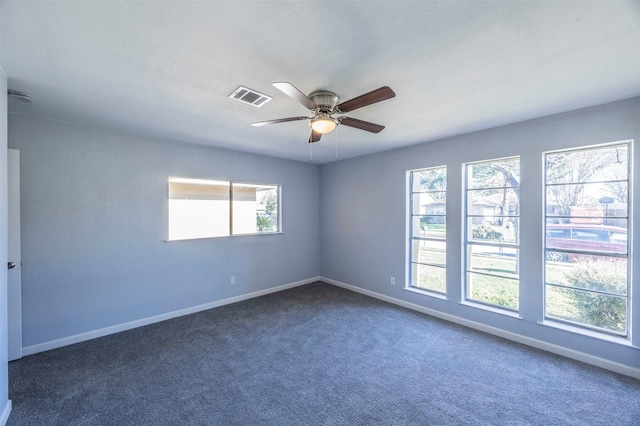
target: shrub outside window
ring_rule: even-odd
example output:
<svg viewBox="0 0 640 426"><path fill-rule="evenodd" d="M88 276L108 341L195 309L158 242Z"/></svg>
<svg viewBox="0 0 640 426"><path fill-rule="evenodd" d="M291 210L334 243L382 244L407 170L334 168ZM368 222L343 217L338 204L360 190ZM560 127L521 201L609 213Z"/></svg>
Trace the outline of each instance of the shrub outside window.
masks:
<svg viewBox="0 0 640 426"><path fill-rule="evenodd" d="M630 289L630 263L628 257L629 205L630 143L618 144L545 153L545 318L614 335L625 336L629 335Z"/></svg>
<svg viewBox="0 0 640 426"><path fill-rule="evenodd" d="M275 233L280 231L279 211L280 201L280 187L276 185L259 185L197 179L175 178L169 178L168 223L168 240L179 240L265 233Z"/></svg>
<svg viewBox="0 0 640 426"><path fill-rule="evenodd" d="M410 198L410 236L409 240L410 264L408 287L446 294L446 166L412 171L409 174Z"/></svg>
<svg viewBox="0 0 640 426"><path fill-rule="evenodd" d="M471 301L513 311L519 311L519 248L520 162L518 157L466 164L466 186L465 203L466 209L465 256L466 262L465 299Z"/></svg>

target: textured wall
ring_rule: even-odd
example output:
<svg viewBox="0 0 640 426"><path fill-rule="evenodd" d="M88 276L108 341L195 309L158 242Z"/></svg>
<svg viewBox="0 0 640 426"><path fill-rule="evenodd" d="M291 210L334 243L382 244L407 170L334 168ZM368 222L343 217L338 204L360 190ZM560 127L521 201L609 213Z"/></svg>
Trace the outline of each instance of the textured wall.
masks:
<svg viewBox="0 0 640 426"><path fill-rule="evenodd" d="M23 281L23 345L27 347L88 332L314 277L319 274L319 167L314 165L237 152L166 141L146 139L48 120L9 115L9 145L21 151L21 194ZM282 184L283 234L167 242L168 176L274 184ZM231 275L236 276L236 285L229 284Z"/></svg>
<svg viewBox="0 0 640 426"><path fill-rule="evenodd" d="M465 319L630 366L640 369L640 357L636 349L567 332L538 324L542 319L542 250L542 186L542 152L550 150L631 139L636 139L635 168L640 165L637 143L640 139L640 97L624 101L468 134L416 146L324 165L321 170L321 276ZM514 156L521 156L521 286L521 319L472 308L456 302L461 299L462 164L467 162ZM447 205L447 252L449 300L442 300L404 290L406 263L406 170L446 165L449 170ZM640 330L640 288L636 279L634 295L635 313L633 327ZM636 169L633 195L635 213L639 211L640 182ZM640 270L640 263L636 256L634 263L636 276ZM635 238L634 251L638 254L640 238ZM390 276L396 276L396 286L390 286ZM635 346L640 345L640 336L636 333ZM638 224L637 215L632 225Z"/></svg>

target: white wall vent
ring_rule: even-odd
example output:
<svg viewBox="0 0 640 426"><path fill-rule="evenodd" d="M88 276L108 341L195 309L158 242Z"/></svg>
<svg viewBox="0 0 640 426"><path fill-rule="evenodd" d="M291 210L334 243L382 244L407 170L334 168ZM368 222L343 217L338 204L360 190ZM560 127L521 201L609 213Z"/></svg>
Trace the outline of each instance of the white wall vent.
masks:
<svg viewBox="0 0 640 426"><path fill-rule="evenodd" d="M273 98L269 96L248 88L243 86L240 86L228 97L238 100L238 101L252 105L256 107L261 107Z"/></svg>

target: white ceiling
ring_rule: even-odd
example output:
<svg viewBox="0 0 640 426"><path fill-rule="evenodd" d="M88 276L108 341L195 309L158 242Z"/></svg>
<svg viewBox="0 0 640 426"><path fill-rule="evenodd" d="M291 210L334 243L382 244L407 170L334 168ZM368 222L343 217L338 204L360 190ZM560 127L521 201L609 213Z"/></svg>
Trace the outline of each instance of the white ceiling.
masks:
<svg viewBox="0 0 640 426"><path fill-rule="evenodd" d="M309 114L308 110L270 85L275 81L289 81L306 94L319 89L333 90L344 101L387 84L398 94L395 98L351 112L347 115L387 126L379 135L344 126L313 145L313 163L335 161L337 135L340 158L348 158L640 95L640 1L521 0L317 1L6 1L1 3L1 64L9 79L9 88L29 93L36 102L32 104L9 100L9 112L45 117L140 135L229 148L309 162L308 121L299 121L252 128L250 122ZM275 97L261 109L227 98L241 84Z"/></svg>

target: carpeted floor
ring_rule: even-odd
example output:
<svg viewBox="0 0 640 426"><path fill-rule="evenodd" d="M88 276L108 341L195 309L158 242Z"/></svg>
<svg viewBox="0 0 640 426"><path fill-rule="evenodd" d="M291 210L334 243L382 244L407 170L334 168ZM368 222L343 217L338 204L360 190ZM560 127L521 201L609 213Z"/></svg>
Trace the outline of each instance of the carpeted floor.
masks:
<svg viewBox="0 0 640 426"><path fill-rule="evenodd" d="M640 381L487 335L323 283L316 283L27 357L9 364L9 389L13 407L8 425L455 425L640 425Z"/></svg>

